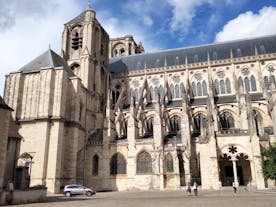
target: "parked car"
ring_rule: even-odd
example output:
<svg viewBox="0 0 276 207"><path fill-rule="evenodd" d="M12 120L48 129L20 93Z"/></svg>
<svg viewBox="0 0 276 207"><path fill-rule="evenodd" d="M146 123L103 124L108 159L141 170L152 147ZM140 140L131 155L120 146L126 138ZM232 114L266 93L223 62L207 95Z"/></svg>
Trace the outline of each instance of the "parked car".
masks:
<svg viewBox="0 0 276 207"><path fill-rule="evenodd" d="M84 195L91 196L97 193L96 192L96 191L92 189L94 188L88 187L83 186L81 185L74 184L70 185L66 185L64 188L63 192L66 197L69 197L73 195Z"/></svg>

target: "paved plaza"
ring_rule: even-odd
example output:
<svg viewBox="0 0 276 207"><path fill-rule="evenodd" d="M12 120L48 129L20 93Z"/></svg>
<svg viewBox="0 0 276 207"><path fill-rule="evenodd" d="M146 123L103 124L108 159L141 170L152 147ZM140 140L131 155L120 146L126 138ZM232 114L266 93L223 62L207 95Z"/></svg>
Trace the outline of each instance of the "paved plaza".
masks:
<svg viewBox="0 0 276 207"><path fill-rule="evenodd" d="M37 207L44 206L73 207L77 206L82 207L144 207L176 207L180 206L195 207L214 207L218 206L229 207L275 207L276 203L276 191L248 191L244 189L239 189L237 194L234 194L230 188L219 191L199 191L199 195L196 197L193 195L187 195L184 190L176 191L154 191L120 192L99 192L95 195L91 197L81 196L76 196L67 198L62 195L49 195L46 202L21 205L17 205L15 206Z"/></svg>

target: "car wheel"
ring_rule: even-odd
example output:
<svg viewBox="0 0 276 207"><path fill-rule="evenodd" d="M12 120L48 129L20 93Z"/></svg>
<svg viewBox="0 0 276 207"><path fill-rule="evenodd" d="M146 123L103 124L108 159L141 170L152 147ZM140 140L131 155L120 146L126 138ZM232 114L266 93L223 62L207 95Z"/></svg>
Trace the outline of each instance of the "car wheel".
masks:
<svg viewBox="0 0 276 207"><path fill-rule="evenodd" d="M65 195L66 197L70 197L71 195L71 193L70 192L66 192Z"/></svg>
<svg viewBox="0 0 276 207"><path fill-rule="evenodd" d="M86 192L87 197L88 196L92 196L92 194L89 190L88 192Z"/></svg>

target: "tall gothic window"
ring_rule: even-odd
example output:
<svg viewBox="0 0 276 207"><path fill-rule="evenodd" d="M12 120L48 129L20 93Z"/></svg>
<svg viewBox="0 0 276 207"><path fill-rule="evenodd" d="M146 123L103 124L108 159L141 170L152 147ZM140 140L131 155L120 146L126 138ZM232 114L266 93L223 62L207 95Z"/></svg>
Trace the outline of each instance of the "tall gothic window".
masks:
<svg viewBox="0 0 276 207"><path fill-rule="evenodd" d="M264 76L264 82L265 88L269 90L270 84L268 77L269 76Z"/></svg>
<svg viewBox="0 0 276 207"><path fill-rule="evenodd" d="M207 96L207 85L205 81L204 82L203 80L202 85L203 96Z"/></svg>
<svg viewBox="0 0 276 207"><path fill-rule="evenodd" d="M196 89L196 85L193 81L192 84L192 96L195 97L197 96Z"/></svg>
<svg viewBox="0 0 276 207"><path fill-rule="evenodd" d="M270 75L270 77L266 76L264 76L264 84L267 90L268 89L269 90L272 83L274 83L275 86L275 76L274 75Z"/></svg>
<svg viewBox="0 0 276 207"><path fill-rule="evenodd" d="M225 130L236 127L234 125L234 119L231 113L227 112L223 112L219 117L220 122L220 126L222 130Z"/></svg>
<svg viewBox="0 0 276 207"><path fill-rule="evenodd" d="M248 92L257 91L256 80L254 76L253 75L249 76L251 77L247 76L243 79L244 87L245 91ZM239 83L241 79L242 80L241 76L239 79Z"/></svg>
<svg viewBox="0 0 276 207"><path fill-rule="evenodd" d="M180 98L180 91L179 84L176 84L175 87L175 98Z"/></svg>
<svg viewBox="0 0 276 207"><path fill-rule="evenodd" d="M204 127L205 121L206 123L206 119L205 115L200 113L201 114L198 114L193 118L194 122L194 134L195 136L199 136L201 131L201 128Z"/></svg>
<svg viewBox="0 0 276 207"><path fill-rule="evenodd" d="M99 164L99 159L98 155L94 155L93 157L93 161L92 166L93 166L92 173L93 176L98 176Z"/></svg>
<svg viewBox="0 0 276 207"><path fill-rule="evenodd" d="M121 153L117 153L113 155L111 159L110 166L110 174L113 175L122 174L126 174L126 161L124 157Z"/></svg>
<svg viewBox="0 0 276 207"><path fill-rule="evenodd" d="M223 79L219 81L216 79L214 82L215 89L215 93L216 95L223 94L230 94L231 92L231 84L229 79L227 77L224 81Z"/></svg>
<svg viewBox="0 0 276 207"><path fill-rule="evenodd" d="M171 83L170 88L171 98L174 99L175 97L174 89L174 85L172 84Z"/></svg>
<svg viewBox="0 0 276 207"><path fill-rule="evenodd" d="M194 82L192 82L192 92L194 97L203 96L207 96L207 85L205 80L201 81L203 82L198 81L197 84Z"/></svg>
<svg viewBox="0 0 276 207"><path fill-rule="evenodd" d="M166 160L165 158L166 162L166 171L169 172L174 172L174 167L173 158L171 154L170 153L166 155Z"/></svg>
<svg viewBox="0 0 276 207"><path fill-rule="evenodd" d="M225 94L225 87L224 80L221 80L220 83L220 90L221 94Z"/></svg>
<svg viewBox="0 0 276 207"><path fill-rule="evenodd" d="M148 152L144 151L142 152L140 152L137 157L137 174L148 174L152 173L152 161L151 156Z"/></svg>
<svg viewBox="0 0 276 207"><path fill-rule="evenodd" d="M202 87L200 82L198 82L197 85L197 96L202 96L203 95L202 92Z"/></svg>
<svg viewBox="0 0 276 207"><path fill-rule="evenodd" d="M226 93L229 94L231 93L231 86L230 81L227 77L226 80Z"/></svg>
<svg viewBox="0 0 276 207"><path fill-rule="evenodd" d="M175 115L171 117L170 120L171 131L174 133L178 133L176 132L180 131L181 127L181 120L180 116L176 115Z"/></svg>
<svg viewBox="0 0 276 207"><path fill-rule="evenodd" d="M184 90L185 90L184 85L182 82L180 85L180 95L183 99L185 97L182 97Z"/></svg>
<svg viewBox="0 0 276 207"><path fill-rule="evenodd" d="M256 85L256 81L254 76L252 75L250 78L251 87L251 91L257 91Z"/></svg>
<svg viewBox="0 0 276 207"><path fill-rule="evenodd" d="M147 133L151 136L153 135L153 121L154 121L153 117L149 117L151 118L147 119L147 124L146 122L147 126L147 131L148 129Z"/></svg>

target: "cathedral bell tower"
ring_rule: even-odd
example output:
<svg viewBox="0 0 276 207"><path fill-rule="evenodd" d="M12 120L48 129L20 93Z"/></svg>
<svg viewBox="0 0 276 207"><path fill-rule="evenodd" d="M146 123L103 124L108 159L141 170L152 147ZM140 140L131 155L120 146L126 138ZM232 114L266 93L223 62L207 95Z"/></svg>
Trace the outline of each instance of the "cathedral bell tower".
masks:
<svg viewBox="0 0 276 207"><path fill-rule="evenodd" d="M91 8L89 4L86 9L79 15L64 25L64 29L62 37L62 56L67 62L73 72L81 79L82 83L88 90L97 94L104 100L106 96L106 92L108 79L108 52L109 36L97 20L95 10L94 12Z"/></svg>

